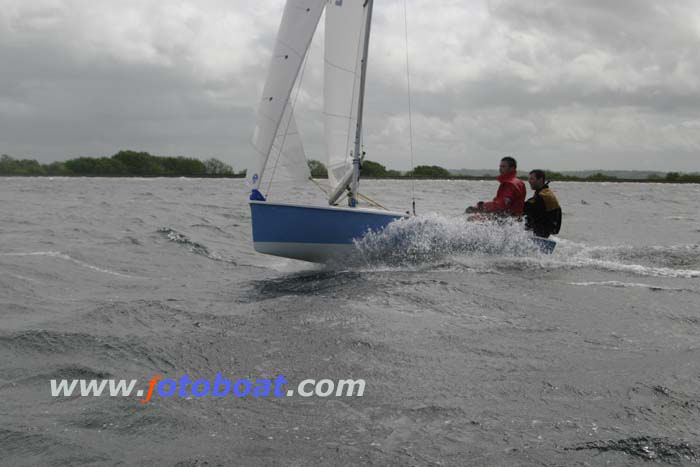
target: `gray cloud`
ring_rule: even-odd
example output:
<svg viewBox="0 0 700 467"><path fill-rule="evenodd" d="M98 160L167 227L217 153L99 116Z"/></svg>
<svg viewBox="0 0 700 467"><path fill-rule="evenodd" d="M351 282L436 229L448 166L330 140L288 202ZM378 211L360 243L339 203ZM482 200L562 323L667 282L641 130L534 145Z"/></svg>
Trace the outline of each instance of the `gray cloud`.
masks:
<svg viewBox="0 0 700 467"><path fill-rule="evenodd" d="M598 168L700 170L700 9L693 0L616 2L597 0L490 1L409 0L409 45L412 73L416 162L454 167L491 168L500 154L515 154L526 167L542 166L557 169ZM162 154L221 158L242 169L253 156L248 144L283 1L241 1L206 0L166 4L153 0L114 2L71 0L0 1L0 152L48 161L78 155L107 155L127 147ZM409 168L403 1L388 0L376 3L367 95L366 147L370 158L398 168ZM309 156L322 159L322 39L319 34L312 47L296 107L299 124Z"/></svg>

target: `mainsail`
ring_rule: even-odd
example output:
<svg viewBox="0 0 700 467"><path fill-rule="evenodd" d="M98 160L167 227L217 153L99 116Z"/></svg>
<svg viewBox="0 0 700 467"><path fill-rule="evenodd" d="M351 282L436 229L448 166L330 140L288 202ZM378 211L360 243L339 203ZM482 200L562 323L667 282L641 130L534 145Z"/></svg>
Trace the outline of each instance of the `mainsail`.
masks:
<svg viewBox="0 0 700 467"><path fill-rule="evenodd" d="M257 155L256 161L247 171L248 182L253 190L258 190L266 170L271 174L285 171L291 177L306 177L308 173L303 151L292 109L290 98L296 80L327 0L287 0L258 111L257 123L254 133L252 143Z"/></svg>
<svg viewBox="0 0 700 467"><path fill-rule="evenodd" d="M325 140L329 181L332 188L336 188L340 181L352 171L352 154L355 139L361 75L361 68L367 13L366 2L359 0L330 0L326 9L325 26L324 110L325 118Z"/></svg>

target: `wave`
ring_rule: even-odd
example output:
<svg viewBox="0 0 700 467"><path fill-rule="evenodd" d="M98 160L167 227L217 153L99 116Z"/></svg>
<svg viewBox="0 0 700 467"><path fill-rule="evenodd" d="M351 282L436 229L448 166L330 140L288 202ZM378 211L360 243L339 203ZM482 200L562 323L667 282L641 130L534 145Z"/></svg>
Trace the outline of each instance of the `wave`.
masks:
<svg viewBox="0 0 700 467"><path fill-rule="evenodd" d="M29 385L38 383L45 385L47 380L56 379L109 379L115 376L106 371L97 370L76 364L68 364L70 365L61 366L47 373L42 373L12 380L4 384L0 384L0 389L15 387L18 385Z"/></svg>
<svg viewBox="0 0 700 467"><path fill-rule="evenodd" d="M597 282L593 281L594 282L571 282L570 285L581 286L599 286L615 288L641 288L653 291L685 292L693 292L692 290L681 288L665 287L651 284L637 283L630 283L618 281L601 281Z"/></svg>
<svg viewBox="0 0 700 467"><path fill-rule="evenodd" d="M545 270L552 271L556 270L587 269L616 273L623 273L645 277L676 278L692 279L700 278L700 270L693 270L653 267L637 264L628 264L610 260L600 260L578 255L570 256L564 253L555 254L552 258L543 257L537 258L494 258L491 265L500 271L522 271ZM459 262L459 258L453 261Z"/></svg>
<svg viewBox="0 0 700 467"><path fill-rule="evenodd" d="M159 348L150 348L133 339L96 335L78 332L67 332L48 330L26 330L9 333L0 333L0 349L4 351L19 354L35 353L53 355L90 355L95 358L132 362L136 362L141 365L150 363L152 367L159 369L175 369L174 358Z"/></svg>
<svg viewBox="0 0 700 467"><path fill-rule="evenodd" d="M697 265L700 266L700 245L696 244L680 244L682 245L661 246L657 245L653 246L630 246L626 245L614 246L588 246L580 245L581 253L588 256L593 259L599 259L620 261L627 262L641 262L653 266L660 266L674 268L678 268Z"/></svg>
<svg viewBox="0 0 700 467"><path fill-rule="evenodd" d="M109 462L109 458L99 453L89 450L62 437L35 432L29 432L25 429L10 429L3 427L0 431L0 444L3 448L3 460L9 465L27 465L40 456L43 459L49 458L52 462L43 462L43 464L67 465L90 464L96 465Z"/></svg>
<svg viewBox="0 0 700 467"><path fill-rule="evenodd" d="M641 459L645 461L654 461L663 463L680 465L686 462L695 463L700 459L700 451L697 447L693 446L682 440L675 440L667 438L657 438L646 436L642 436L616 440L602 440L585 442L575 446L564 449L572 451L595 450L601 452L619 452L624 453L631 457Z"/></svg>
<svg viewBox="0 0 700 467"><path fill-rule="evenodd" d="M200 228L209 230L222 234L228 234L226 231L219 227L215 225L204 224L200 223L201 224L193 224L189 227L196 228Z"/></svg>
<svg viewBox="0 0 700 467"><path fill-rule="evenodd" d="M321 296L332 292L334 296L341 295L351 297L357 297L357 288L368 278L359 271L311 270L273 279L257 280L251 282L252 287L249 293L243 296L239 301L243 303L248 303L287 296Z"/></svg>
<svg viewBox="0 0 700 467"><path fill-rule="evenodd" d="M73 263L85 268L99 272L119 277L133 279L139 279L140 277L125 274L96 266L76 259L64 253L57 251L40 251L38 252L26 252L4 253L0 253L0 256L9 257L20 257L43 256L62 259Z"/></svg>
<svg viewBox="0 0 700 467"><path fill-rule="evenodd" d="M157 230L159 233L163 234L171 241L188 247L189 251L206 257L215 260L221 260L221 258L217 255L212 254L206 246L192 240L183 234L180 233L169 227L163 227Z"/></svg>
<svg viewBox="0 0 700 467"><path fill-rule="evenodd" d="M566 265L583 268L587 267L614 272L622 272L642 276L678 278L700 278L700 269L690 268L700 264L700 245L640 246L619 245L615 246L590 246L565 240L558 240L558 247L560 254L554 261L562 261Z"/></svg>
<svg viewBox="0 0 700 467"><path fill-rule="evenodd" d="M187 236L169 227L163 227L157 230L171 241L185 246L194 254L200 255L212 260L226 262L234 265L238 265L238 262L233 259L224 257L214 252L210 251L208 247L201 243L194 241ZM199 227L203 225L195 225L192 227ZM216 229L223 231L217 227L213 227Z"/></svg>

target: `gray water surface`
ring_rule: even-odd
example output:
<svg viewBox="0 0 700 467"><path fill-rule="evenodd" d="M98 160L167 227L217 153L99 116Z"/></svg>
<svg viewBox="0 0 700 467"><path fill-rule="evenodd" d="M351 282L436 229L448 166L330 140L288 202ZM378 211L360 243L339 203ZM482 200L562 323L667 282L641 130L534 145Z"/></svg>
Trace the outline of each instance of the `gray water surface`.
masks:
<svg viewBox="0 0 700 467"><path fill-rule="evenodd" d="M243 180L0 178L0 463L4 465L535 465L690 465L700 462L700 231L699 185L553 183L564 209L564 224L554 256L543 256L529 249L515 226L492 230L465 224L461 215L466 206L495 193L495 182L421 181L415 187L419 218L357 247L360 260L328 268L254 253ZM219 372L236 377L270 377L282 373L290 380L364 378L368 384L364 398L156 398L146 405L133 398L51 398L49 379L149 379L154 375L212 378ZM362 190L390 208L405 211L411 205L410 181L363 181ZM269 193L274 200L323 202L313 187ZM391 251L391 235L407 235L411 240L403 252Z"/></svg>

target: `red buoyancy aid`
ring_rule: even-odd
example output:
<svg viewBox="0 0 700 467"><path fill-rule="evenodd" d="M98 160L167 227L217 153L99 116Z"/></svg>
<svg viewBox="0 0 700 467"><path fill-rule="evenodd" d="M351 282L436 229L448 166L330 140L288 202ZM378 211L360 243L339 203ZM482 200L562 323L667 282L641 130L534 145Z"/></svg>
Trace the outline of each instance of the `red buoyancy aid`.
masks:
<svg viewBox="0 0 700 467"><path fill-rule="evenodd" d="M526 195L526 187L522 180L517 178L517 171L511 173L502 175L497 178L500 183L496 196L492 202L484 203L484 210L488 212L503 213L518 216L523 214ZM508 198L510 202L506 202Z"/></svg>

